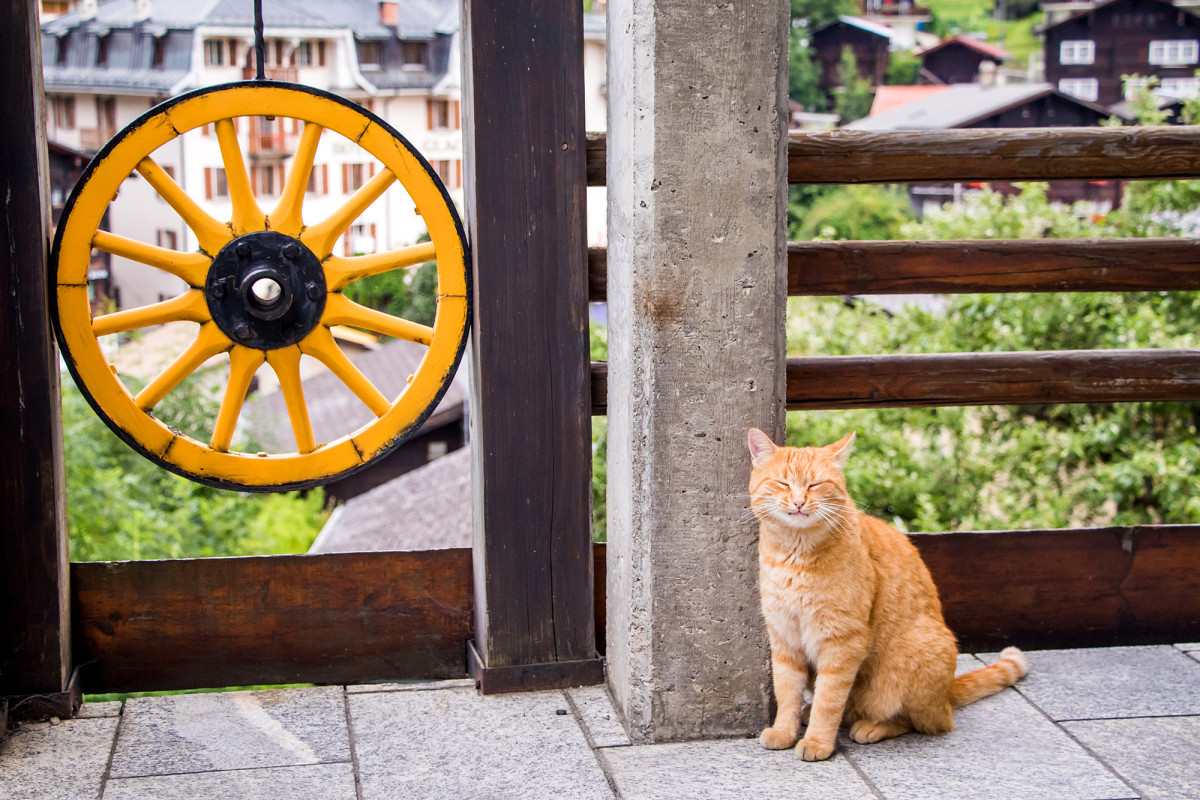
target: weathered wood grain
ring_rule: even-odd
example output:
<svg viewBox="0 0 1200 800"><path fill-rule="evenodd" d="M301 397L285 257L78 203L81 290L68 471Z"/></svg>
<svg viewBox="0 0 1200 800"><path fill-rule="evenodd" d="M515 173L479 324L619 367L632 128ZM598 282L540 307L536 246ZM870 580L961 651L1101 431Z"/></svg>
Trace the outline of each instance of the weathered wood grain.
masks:
<svg viewBox="0 0 1200 800"><path fill-rule="evenodd" d="M991 405L1200 400L1200 350L1149 350L1021 352L870 356L840 356L789 358L787 370L787 405L790 410L924 406Z"/></svg>
<svg viewBox="0 0 1200 800"><path fill-rule="evenodd" d="M592 603L590 411L586 403L589 380L586 256L586 140L583 121L582 6L569 3L504 4L486 0L464 2L463 38L469 64L464 76L465 190L472 248L474 286L472 435L475 464L476 585L477 589L476 646L487 668L596 659Z"/></svg>
<svg viewBox="0 0 1200 800"><path fill-rule="evenodd" d="M958 636L961 650L994 650L1010 644L1027 648L1093 646L1190 641L1200 633L1200 525L1021 531L978 532L911 535L938 586L947 623Z"/></svg>
<svg viewBox="0 0 1200 800"><path fill-rule="evenodd" d="M302 682L348 683L409 678L462 677L467 669L465 644L472 634L471 550L457 549L422 552L387 552L107 563L71 564L77 662L83 665L83 683L86 692L138 691Z"/></svg>
<svg viewBox="0 0 1200 800"><path fill-rule="evenodd" d="M1171 291L1200 289L1200 240L1176 238L1147 239L926 241L861 241L788 243L788 295L859 295L921 293L1140 291Z"/></svg>
<svg viewBox="0 0 1200 800"><path fill-rule="evenodd" d="M58 361L49 321L46 267L48 237L50 232L39 29L39 3L29 0L0 4L0 57L4 78L0 83L0 107L4 114L5 133L0 151L0 341L0 449L5 463L0 470L0 503L4 516L0 537L0 695L27 696L65 692L71 672L67 560Z"/></svg>

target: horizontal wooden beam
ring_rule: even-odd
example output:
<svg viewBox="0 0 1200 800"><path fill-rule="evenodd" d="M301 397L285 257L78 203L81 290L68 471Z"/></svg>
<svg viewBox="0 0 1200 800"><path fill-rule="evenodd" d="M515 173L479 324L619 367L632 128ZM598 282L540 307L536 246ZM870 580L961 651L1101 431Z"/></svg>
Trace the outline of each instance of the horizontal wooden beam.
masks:
<svg viewBox="0 0 1200 800"><path fill-rule="evenodd" d="M1179 238L1131 238L1125 239L1067 240L884 241L789 242L788 246L788 294L793 296L903 294L908 293L973 293L1127 291L1175 291L1200 289L1200 240ZM595 247L588 249L589 301L606 301L607 248Z"/></svg>
<svg viewBox="0 0 1200 800"><path fill-rule="evenodd" d="M387 552L107 563L71 564L76 663L82 665L85 692L139 691L300 682L348 683L409 678L462 677L466 672L466 641L471 637L473 612L471 550L458 549L421 552Z"/></svg>
<svg viewBox="0 0 1200 800"><path fill-rule="evenodd" d="M586 134L585 155L585 166L586 182L588 186L606 186L606 133L591 132Z"/></svg>
<svg viewBox="0 0 1200 800"><path fill-rule="evenodd" d="M1200 130L1193 126L1107 128L1101 127L879 131L838 130L789 133L788 183L827 184L1050 180L1162 179L1200 177ZM605 134L589 134L587 148L587 181L590 186L605 186Z"/></svg>
<svg viewBox="0 0 1200 800"><path fill-rule="evenodd" d="M914 293L1160 291L1200 289L1200 240L1178 238L1137 239L926 241L851 241L788 243L788 295L862 295Z"/></svg>
<svg viewBox="0 0 1200 800"><path fill-rule="evenodd" d="M1032 649L1194 641L1200 634L1200 525L924 534L911 534L938 587L946 620L958 637L962 651L995 650L1010 644Z"/></svg>
<svg viewBox="0 0 1200 800"><path fill-rule="evenodd" d="M1114 402L1200 400L1200 350L1133 350L1073 351L804 357L788 359L786 396L788 410L907 407L911 406L1014 405Z"/></svg>

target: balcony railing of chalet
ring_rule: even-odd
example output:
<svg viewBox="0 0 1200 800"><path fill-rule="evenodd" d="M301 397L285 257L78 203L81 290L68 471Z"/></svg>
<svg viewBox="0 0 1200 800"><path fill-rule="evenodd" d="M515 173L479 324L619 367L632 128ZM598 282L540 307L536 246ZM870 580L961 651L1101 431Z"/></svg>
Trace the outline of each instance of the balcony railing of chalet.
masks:
<svg viewBox="0 0 1200 800"><path fill-rule="evenodd" d="M298 79L298 71L296 68L284 67L266 67L264 70L264 76L266 80L282 81L295 83ZM256 69L253 67L244 67L242 71L242 80L252 80L256 78Z"/></svg>

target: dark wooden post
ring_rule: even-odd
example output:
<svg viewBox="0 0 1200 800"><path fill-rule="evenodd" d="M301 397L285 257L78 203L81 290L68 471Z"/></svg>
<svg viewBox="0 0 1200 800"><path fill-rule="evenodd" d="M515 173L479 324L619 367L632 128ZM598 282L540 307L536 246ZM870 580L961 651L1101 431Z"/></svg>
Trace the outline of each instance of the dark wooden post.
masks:
<svg viewBox="0 0 1200 800"><path fill-rule="evenodd" d="M603 679L595 645L590 505L590 421L585 224L585 156L582 3L557 0L464 0L463 38L466 199L474 275L472 439L475 501L474 583L477 634L471 654L472 670L483 692L493 692L597 683Z"/></svg>
<svg viewBox="0 0 1200 800"><path fill-rule="evenodd" d="M0 5L0 60L5 78L0 83L0 107L4 112L0 168L0 354L0 450L5 465L0 471L0 615L0 695L9 695L11 713L15 718L72 714L75 699L71 684L70 627L58 359L49 325L46 268L49 228L46 151L37 0L13 0Z"/></svg>

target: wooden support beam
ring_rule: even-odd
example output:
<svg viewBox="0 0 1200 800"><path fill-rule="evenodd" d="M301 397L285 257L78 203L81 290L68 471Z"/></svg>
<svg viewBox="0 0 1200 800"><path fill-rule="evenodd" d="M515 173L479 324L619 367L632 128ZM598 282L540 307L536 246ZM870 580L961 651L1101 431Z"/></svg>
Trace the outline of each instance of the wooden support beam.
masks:
<svg viewBox="0 0 1200 800"><path fill-rule="evenodd" d="M917 293L1155 291L1200 290L1200 240L1178 238L1147 239L924 241L857 241L789 243L788 295L861 295Z"/></svg>
<svg viewBox="0 0 1200 800"><path fill-rule="evenodd" d="M1200 177L1200 130L1192 126L1166 126L1162 127L982 129L902 131L867 131L843 130L789 133L788 183L824 184L1047 180L1152 179ZM587 181L590 186L605 186L605 134L588 134Z"/></svg>
<svg viewBox="0 0 1200 800"><path fill-rule="evenodd" d="M0 5L0 61L4 78L0 83L0 105L5 115L0 160L0 364L0 449L5 461L0 473L0 507L5 517L0 532L0 693L11 696L13 711L23 697L65 693L71 674L66 535L58 358L49 323L46 268L47 246L50 231L38 3L34 0L15 0Z"/></svg>
<svg viewBox="0 0 1200 800"><path fill-rule="evenodd" d="M585 225L585 136L583 122L582 6L578 3L505 3L498 0L463 0L465 198L472 251L474 290L471 432L475 479L475 642L481 670L538 665L538 686L545 686L557 663L563 684L576 681L574 662L597 660L592 602L589 373Z"/></svg>
<svg viewBox="0 0 1200 800"><path fill-rule="evenodd" d="M466 643L472 633L471 552L468 548L422 552L391 552L71 564L76 623L76 660L83 666L83 685L87 692L147 691L297 682L350 683L411 678L460 677L466 674Z"/></svg>
<svg viewBox="0 0 1200 800"><path fill-rule="evenodd" d="M1200 350L1123 350L932 354L873 356L829 356L789 358L787 372L787 403L789 410L986 405L1027 405L1038 404L1200 400Z"/></svg>
<svg viewBox="0 0 1200 800"><path fill-rule="evenodd" d="M1200 525L1080 529L913 534L911 538L927 564L938 587L947 623L958 637L963 651L994 650L1012 644L1027 648L1105 646L1193 641L1200 635Z"/></svg>

